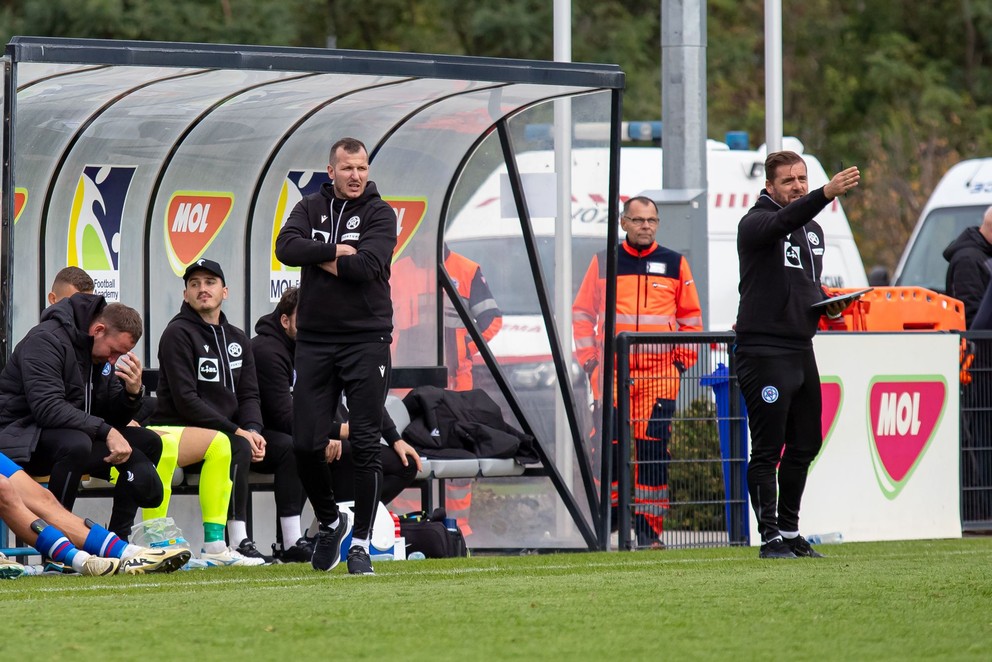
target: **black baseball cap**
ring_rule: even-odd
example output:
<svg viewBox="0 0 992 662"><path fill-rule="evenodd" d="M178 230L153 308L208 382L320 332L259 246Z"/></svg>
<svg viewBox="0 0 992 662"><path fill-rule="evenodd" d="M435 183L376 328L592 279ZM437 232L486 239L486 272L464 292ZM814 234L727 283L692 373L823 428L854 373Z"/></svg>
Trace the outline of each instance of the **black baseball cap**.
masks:
<svg viewBox="0 0 992 662"><path fill-rule="evenodd" d="M187 267L183 276L184 284L187 283L193 273L199 271L206 271L220 278L223 284L226 286L226 280L221 266L215 261L208 259L198 259Z"/></svg>

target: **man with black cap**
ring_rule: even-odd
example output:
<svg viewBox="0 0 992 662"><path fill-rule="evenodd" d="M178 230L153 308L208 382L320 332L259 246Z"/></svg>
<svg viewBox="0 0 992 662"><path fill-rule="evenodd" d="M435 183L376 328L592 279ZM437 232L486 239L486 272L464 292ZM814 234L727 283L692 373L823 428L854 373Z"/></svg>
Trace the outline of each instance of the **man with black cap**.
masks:
<svg viewBox="0 0 992 662"><path fill-rule="evenodd" d="M262 555L247 535L248 485L249 464L257 471L275 474L275 498L285 539L296 540L301 537L300 520L303 498L290 436L263 430L255 365L248 337L242 330L230 324L220 308L229 293L221 266L213 260L199 259L187 267L184 274L184 299L179 312L167 325L160 340L158 354L160 373L157 391L157 409L150 422L155 426L175 426L157 429L166 435L179 436L179 462L182 466L188 451L184 446L193 446L194 455L225 451L222 436L230 442L231 513L227 522L231 550L223 544L221 522L208 521L207 504L201 491L201 506L204 510L205 543L202 558L215 565L249 565L270 560Z"/></svg>
<svg viewBox="0 0 992 662"><path fill-rule="evenodd" d="M392 256L397 240L396 215L369 179L369 158L364 143L353 138L344 138L331 145L327 170L332 182L302 199L293 209L276 240L276 256L283 264L302 267L300 296L297 317L295 401L307 405L294 407L294 440L300 476L320 524L311 563L316 570L329 571L340 562L341 547L349 529L349 518L337 508L329 463L341 458L341 440L331 438L332 414L343 391L350 406L350 430L355 488L354 534L347 562L349 574L374 575L368 552L374 515L381 492L382 476L379 441L391 362L392 306L389 282Z"/></svg>
<svg viewBox="0 0 992 662"><path fill-rule="evenodd" d="M103 296L81 293L50 306L42 313L41 320L17 345L0 374L0 450L32 476L49 476L48 488L68 511L73 508L82 476L86 473L105 479L117 478L109 529L126 540L138 506L157 506L163 498L162 485L154 469L163 449L157 435L138 427L127 427L143 393L141 361L131 350L142 335L142 321L137 311L119 303L107 304Z"/></svg>

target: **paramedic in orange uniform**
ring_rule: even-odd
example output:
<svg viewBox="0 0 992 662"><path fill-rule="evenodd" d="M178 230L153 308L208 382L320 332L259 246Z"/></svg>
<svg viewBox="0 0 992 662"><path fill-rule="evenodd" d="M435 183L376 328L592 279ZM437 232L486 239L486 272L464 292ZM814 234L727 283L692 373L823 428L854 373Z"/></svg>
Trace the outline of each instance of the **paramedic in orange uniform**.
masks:
<svg viewBox="0 0 992 662"><path fill-rule="evenodd" d="M657 206L651 199L639 196L628 199L624 205L620 223L627 236L618 249L616 309L616 332L641 332L702 331L702 317L698 295L688 263L681 254L661 246L655 240L659 222ZM681 374L696 363L697 353L691 346L680 345L657 347L646 345L630 359L631 394L630 411L634 441L634 523L638 547L661 548L664 516L668 508L668 468L671 419L675 411ZM590 378L595 398L601 400L601 371L605 326L606 282L606 250L593 257L573 304L573 329L577 358ZM617 507L617 445L614 439L612 505Z"/></svg>

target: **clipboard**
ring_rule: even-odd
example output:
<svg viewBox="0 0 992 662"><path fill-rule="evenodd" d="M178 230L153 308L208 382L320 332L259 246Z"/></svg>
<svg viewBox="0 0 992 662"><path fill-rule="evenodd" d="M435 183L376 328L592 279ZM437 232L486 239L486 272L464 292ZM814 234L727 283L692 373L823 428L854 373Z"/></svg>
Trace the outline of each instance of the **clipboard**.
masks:
<svg viewBox="0 0 992 662"><path fill-rule="evenodd" d="M851 302L874 289L873 287L867 288L839 295L826 299L816 303L812 304L811 308L816 309L824 309L828 306L834 303L844 303L846 308Z"/></svg>

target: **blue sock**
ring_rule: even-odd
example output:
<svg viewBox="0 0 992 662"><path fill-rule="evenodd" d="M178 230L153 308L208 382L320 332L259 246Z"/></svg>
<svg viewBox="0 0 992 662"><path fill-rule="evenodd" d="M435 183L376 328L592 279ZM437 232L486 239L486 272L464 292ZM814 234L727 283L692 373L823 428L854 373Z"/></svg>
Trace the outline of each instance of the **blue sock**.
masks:
<svg viewBox="0 0 992 662"><path fill-rule="evenodd" d="M57 562L72 566L72 562L79 550L74 546L62 532L53 526L45 524L45 527L38 535L36 546L39 552Z"/></svg>
<svg viewBox="0 0 992 662"><path fill-rule="evenodd" d="M84 551L96 556L122 558L125 549L127 544L113 533L91 520L87 519L86 524L91 528L83 547Z"/></svg>

